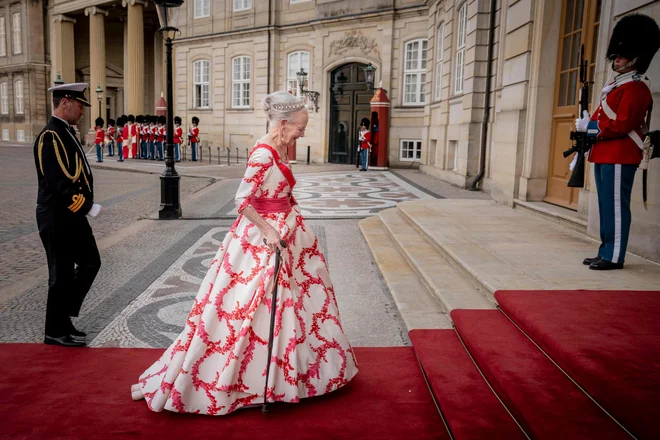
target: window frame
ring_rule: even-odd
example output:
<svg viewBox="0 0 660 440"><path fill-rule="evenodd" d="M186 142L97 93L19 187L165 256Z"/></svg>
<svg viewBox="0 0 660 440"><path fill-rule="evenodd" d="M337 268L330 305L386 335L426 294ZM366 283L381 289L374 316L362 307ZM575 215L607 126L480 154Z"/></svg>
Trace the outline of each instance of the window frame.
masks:
<svg viewBox="0 0 660 440"><path fill-rule="evenodd" d="M308 51L302 50L299 50L288 53L287 57L287 65L286 88L291 94L292 87L289 86L293 81L295 93L292 93L295 96L300 96L300 88L298 84L297 72L302 64L302 58L303 54L307 54L307 65L303 66L308 74L306 82L304 86L307 90L311 90L311 53ZM293 76L291 74L291 60L294 55L299 55L298 67L294 69Z"/></svg>
<svg viewBox="0 0 660 440"><path fill-rule="evenodd" d="M2 81L0 84L0 114L6 115L9 113L8 98L8 81Z"/></svg>
<svg viewBox="0 0 660 440"><path fill-rule="evenodd" d="M231 59L231 80L232 84L231 89L231 109L250 109L252 101L251 86L251 69L252 65L251 56L247 55L237 55ZM238 61L239 65L239 73L240 78L235 77L236 72L235 65ZM235 101L235 87L238 87L238 101Z"/></svg>
<svg viewBox="0 0 660 440"><path fill-rule="evenodd" d="M6 44L6 21L5 16L1 16L0 19L0 25L1 23L0 30L1 28L0 37L0 57L6 57L7 55Z"/></svg>
<svg viewBox="0 0 660 440"><path fill-rule="evenodd" d="M464 90L465 50L465 44L467 36L467 1L465 1L458 10L457 21L456 60L454 75L455 75L454 82L454 94L462 94Z"/></svg>
<svg viewBox="0 0 660 440"><path fill-rule="evenodd" d="M211 0L194 0L193 5L193 19L198 19L210 17L211 4ZM200 8L200 13L198 16L198 4L201 4Z"/></svg>
<svg viewBox="0 0 660 440"><path fill-rule="evenodd" d="M444 37L445 27L443 21L437 28L437 36L436 41L437 45L436 54L436 63L435 67L436 71L435 79L434 100L441 100L442 88L443 62L444 64Z"/></svg>
<svg viewBox="0 0 660 440"><path fill-rule="evenodd" d="M400 139L399 154L399 160L406 162L412 162L421 161L422 141L421 139ZM413 143L413 149L407 148L406 151L413 151L413 157L411 158L404 157L403 153L404 151L404 143ZM417 156L417 151L419 154L419 158L415 157ZM420 147L417 149L416 147Z"/></svg>
<svg viewBox="0 0 660 440"><path fill-rule="evenodd" d="M210 61L205 59L201 59L193 62L193 70L192 74L193 78L193 108L200 109L206 109L210 108ZM204 64L206 67L206 81L204 81ZM199 65L199 75L196 73ZM199 86L200 90L199 95L197 91ZM206 91L206 103L204 97L205 93Z"/></svg>
<svg viewBox="0 0 660 440"><path fill-rule="evenodd" d="M14 94L15 114L20 115L25 114L24 97L24 83L23 79L19 78L14 81Z"/></svg>
<svg viewBox="0 0 660 440"><path fill-rule="evenodd" d="M10 138L9 129L3 128L2 131L2 140L5 141L10 141Z"/></svg>
<svg viewBox="0 0 660 440"><path fill-rule="evenodd" d="M12 13L12 55L18 55L22 54L22 32L21 11ZM15 19L18 17L18 20ZM18 26L15 25L18 24Z"/></svg>
<svg viewBox="0 0 660 440"><path fill-rule="evenodd" d="M418 38L413 40L407 41L404 45L403 70L403 86L402 90L403 94L402 104L405 106L420 106L426 104L426 76L428 67L428 39L424 38ZM407 81L413 78L416 80L417 89L414 96L415 100L411 101L409 97L411 94L406 92L406 86L411 83ZM419 43L416 50L417 56L416 60L409 60L409 53L413 52L408 48L416 43ZM408 68L408 63L417 62L417 69Z"/></svg>
<svg viewBox="0 0 660 440"><path fill-rule="evenodd" d="M249 10L253 8L253 4L252 0L233 0L232 5L233 9L232 10L233 12L237 12Z"/></svg>
<svg viewBox="0 0 660 440"><path fill-rule="evenodd" d="M25 130L23 129L17 129L16 132L16 141L19 142L25 142Z"/></svg>

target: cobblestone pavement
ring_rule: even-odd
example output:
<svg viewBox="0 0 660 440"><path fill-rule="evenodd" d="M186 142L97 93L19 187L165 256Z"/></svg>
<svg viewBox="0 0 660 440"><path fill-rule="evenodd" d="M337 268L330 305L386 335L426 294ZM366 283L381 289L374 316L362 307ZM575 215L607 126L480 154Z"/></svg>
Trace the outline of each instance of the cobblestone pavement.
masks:
<svg viewBox="0 0 660 440"><path fill-rule="evenodd" d="M0 211L0 290L43 265L45 261L45 254L38 235L35 217L37 182L32 147L0 147L0 201L5 208ZM160 178L156 175L140 174L94 169L95 201L104 207L104 211L97 219L89 219L97 240L128 225L158 209L160 198ZM181 178L181 193L183 197L201 189L214 181L207 178Z"/></svg>
<svg viewBox="0 0 660 440"><path fill-rule="evenodd" d="M214 178L182 178L182 203L185 220L164 222L152 220L159 201L159 175L136 170L130 172L101 168L94 168L96 196L106 211L92 223L101 249L102 267L85 301L80 316L74 324L86 331L91 346L165 347L179 333L210 261L232 220L231 212L235 192L245 165L215 171ZM359 173L349 167L317 166L314 172L304 173L294 169L299 178L301 204L312 216L308 223L319 238L330 268L344 329L354 346L388 346L409 344L404 325L358 226L358 217L372 215L398 201L440 197L474 197L483 195L463 191L413 170L374 171ZM10 209L0 212L0 342L40 342L43 338L46 298L45 258L34 222L36 180L31 148L0 147L0 197ZM3 300L3 284L19 291ZM354 218L346 218L346 209L356 210ZM313 220L315 208L320 214Z"/></svg>

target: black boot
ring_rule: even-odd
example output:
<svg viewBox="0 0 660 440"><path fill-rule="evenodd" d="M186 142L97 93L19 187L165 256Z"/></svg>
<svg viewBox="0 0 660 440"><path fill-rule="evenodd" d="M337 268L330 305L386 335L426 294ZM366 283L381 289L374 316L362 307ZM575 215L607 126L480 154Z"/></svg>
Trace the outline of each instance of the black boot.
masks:
<svg viewBox="0 0 660 440"><path fill-rule="evenodd" d="M592 263L589 267L589 269L596 270L606 270L623 269L623 263L613 263L610 261L602 259Z"/></svg>
<svg viewBox="0 0 660 440"><path fill-rule="evenodd" d="M583 264L588 266L595 262L599 261L602 259L599 255L595 257L590 258L586 258L583 260Z"/></svg>
<svg viewBox="0 0 660 440"><path fill-rule="evenodd" d="M71 335L67 334L62 336L56 337L45 335L44 343L50 345L57 345L67 347L82 347L86 346L86 342L74 339Z"/></svg>

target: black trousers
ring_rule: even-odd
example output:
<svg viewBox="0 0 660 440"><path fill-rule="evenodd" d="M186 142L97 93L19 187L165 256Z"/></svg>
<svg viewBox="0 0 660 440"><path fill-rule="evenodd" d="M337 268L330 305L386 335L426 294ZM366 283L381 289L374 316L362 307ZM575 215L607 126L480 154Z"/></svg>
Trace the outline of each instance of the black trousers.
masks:
<svg viewBox="0 0 660 440"><path fill-rule="evenodd" d="M55 213L37 208L37 222L40 236L46 252L49 270L48 293L45 331L46 335L57 337L69 333L70 317L77 317L79 313L83 302L101 266L101 260L92 230L86 218L80 218L64 213Z"/></svg>

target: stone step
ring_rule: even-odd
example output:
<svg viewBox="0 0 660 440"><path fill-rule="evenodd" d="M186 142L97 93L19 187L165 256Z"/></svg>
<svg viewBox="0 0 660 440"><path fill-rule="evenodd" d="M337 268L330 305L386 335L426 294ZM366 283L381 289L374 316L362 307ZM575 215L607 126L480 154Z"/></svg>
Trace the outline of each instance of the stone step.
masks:
<svg viewBox="0 0 660 440"><path fill-rule="evenodd" d="M432 294L428 290L400 252L379 218L375 216L361 220L359 225L398 309L409 331L415 329L445 329L452 328L451 322L444 312L438 299Z"/></svg>
<svg viewBox="0 0 660 440"><path fill-rule="evenodd" d="M440 301L444 310L448 313L455 309L491 309L495 307L495 303L486 299L476 286L467 279L431 244L415 229L406 220L397 208L382 210L379 215L381 221L402 254L410 266L417 274L429 290L435 294Z"/></svg>
<svg viewBox="0 0 660 440"><path fill-rule="evenodd" d="M660 264L627 253L624 270L610 271L594 271L583 265L582 260L597 253L598 243L585 235L565 227L491 201L477 200L445 199L441 200L404 202L397 205L401 215L412 225L451 263L494 302L493 293L498 290L569 290L580 289L603 290L656 290L660 282Z"/></svg>
<svg viewBox="0 0 660 440"><path fill-rule="evenodd" d="M564 226L581 233L587 234L587 221L578 217L577 212L558 206L543 202L531 202L514 199L514 208L519 209L522 211L559 225Z"/></svg>

